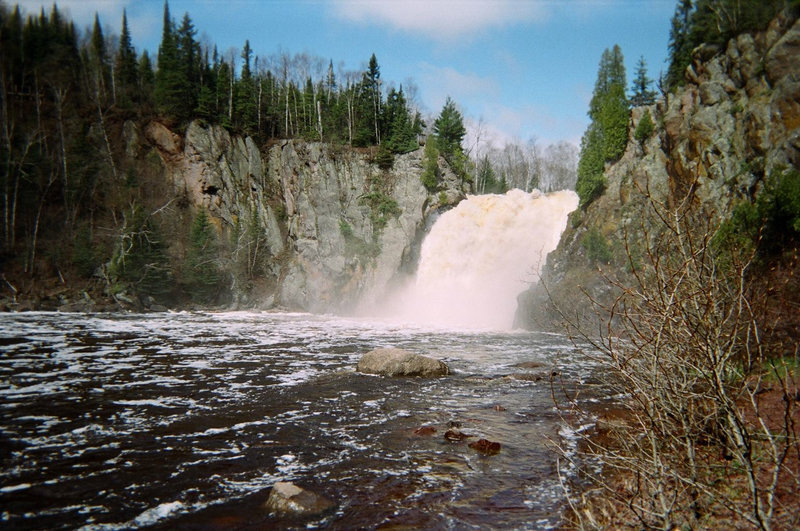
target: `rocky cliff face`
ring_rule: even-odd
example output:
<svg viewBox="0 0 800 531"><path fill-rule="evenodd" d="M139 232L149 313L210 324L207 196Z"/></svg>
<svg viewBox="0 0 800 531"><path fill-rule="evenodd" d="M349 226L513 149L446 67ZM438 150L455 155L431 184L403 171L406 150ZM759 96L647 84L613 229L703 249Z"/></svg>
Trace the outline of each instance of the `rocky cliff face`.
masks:
<svg viewBox="0 0 800 531"><path fill-rule="evenodd" d="M251 258L258 261L258 270L263 279L254 290L231 275L230 286L235 303L263 307L278 306L307 311L346 311L362 300L377 300L410 258L428 218L438 210L451 206L464 197L468 188L441 162L444 192L431 196L421 183L422 149L396 157L392 169L384 170L371 162L369 154L311 142L283 141L261 151L250 138L232 137L223 127L207 127L192 122L182 139L157 122L148 125L144 136L157 149L176 198L194 210L206 209L217 227L220 241L228 242L228 254L220 259L232 261L245 230L255 231L260 253L247 248Z"/></svg>
<svg viewBox="0 0 800 531"><path fill-rule="evenodd" d="M729 41L726 48L704 46L694 50L693 63L686 69L686 85L649 108L633 109L628 146L621 160L606 168L607 187L604 194L585 210L574 213L557 249L550 256L543 276L544 284L535 286L520 296L517 325L533 328L553 328L560 319L554 303L573 317L587 312L587 302L582 289L601 299L611 291L599 270L605 269L624 276L626 234L636 233L636 225L647 219L648 195L657 201L669 204L693 189L694 197L719 216L725 217L737 202L755 195L770 172L791 166L800 167L800 40L800 21L776 19L766 31L755 35L743 34ZM642 144L633 139L633 131L646 110L658 125L654 134Z"/></svg>

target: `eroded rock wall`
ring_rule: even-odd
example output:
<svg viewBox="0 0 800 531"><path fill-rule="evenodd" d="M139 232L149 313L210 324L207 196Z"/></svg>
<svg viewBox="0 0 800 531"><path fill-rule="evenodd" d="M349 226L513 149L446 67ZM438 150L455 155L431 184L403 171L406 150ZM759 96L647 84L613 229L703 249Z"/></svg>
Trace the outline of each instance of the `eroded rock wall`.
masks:
<svg viewBox="0 0 800 531"><path fill-rule="evenodd" d="M269 278L256 293L245 293L232 279L230 288L235 301L262 307L277 306L306 311L345 311L354 307L360 300L378 300L399 272L404 261L410 254L428 217L438 210L455 204L465 196L468 186L457 178L441 158L444 193L430 194L421 183L422 149L396 157L391 169L385 170L372 163L369 153L293 140L282 141L260 150L251 139L233 136L220 126L203 126L194 121L182 138L156 122L146 126L145 137L158 151L177 198L189 204L192 210L206 209L218 228L219 239L227 242L247 223L256 223L267 246L261 269Z"/></svg>
<svg viewBox="0 0 800 531"><path fill-rule="evenodd" d="M622 159L606 168L607 187L603 195L583 210L574 213L557 249L548 258L542 284L534 286L520 296L516 325L538 329L561 329L564 317L574 320L590 320L594 317L584 291L601 301L609 301L612 291L602 271L611 272L614 277L624 277L626 265L626 240L641 232L641 222L647 223L648 196L657 202L670 203L684 196L691 187L695 198L718 216L725 217L737 202L756 193L770 172L791 166L800 167L800 60L800 22L778 18L765 31L755 35L744 34L733 39L724 47L702 46L694 51L692 64L687 68L684 86L651 107L634 109L629 127L629 142ZM653 135L641 144L633 138L633 133L644 112L650 112L657 126ZM592 257L586 242L590 231L607 243L610 259L602 260Z"/></svg>

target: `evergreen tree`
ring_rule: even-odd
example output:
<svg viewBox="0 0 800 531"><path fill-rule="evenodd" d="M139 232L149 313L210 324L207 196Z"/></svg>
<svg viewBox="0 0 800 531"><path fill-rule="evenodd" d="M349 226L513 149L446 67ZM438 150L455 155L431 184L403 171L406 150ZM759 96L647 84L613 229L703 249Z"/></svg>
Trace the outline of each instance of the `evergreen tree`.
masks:
<svg viewBox="0 0 800 531"><path fill-rule="evenodd" d="M217 262L218 258L218 245L214 229L205 210L201 210L195 218L190 232L190 245L184 265L182 278L182 282L186 291L195 302L202 303L212 303L219 293L222 276Z"/></svg>
<svg viewBox="0 0 800 531"><path fill-rule="evenodd" d="M234 84L232 70L226 62L222 61L219 66L217 76L216 93L216 97L218 112L218 121L225 127L229 128L233 126L232 88Z"/></svg>
<svg viewBox="0 0 800 531"><path fill-rule="evenodd" d="M370 93L372 105L372 117L374 129L375 140L376 144L381 142L380 132L381 126L379 119L381 113L382 97L380 89L380 69L374 52L369 61L368 69L365 75L365 83Z"/></svg>
<svg viewBox="0 0 800 531"><path fill-rule="evenodd" d="M414 129L414 124L408 110L405 97L401 86L399 91L391 90L388 96L386 105L384 109L383 121L387 124L387 130L385 134L387 148L394 153L406 153L419 148Z"/></svg>
<svg viewBox="0 0 800 531"><path fill-rule="evenodd" d="M180 79L184 100L181 110L185 119L191 118L191 112L195 107L200 84L200 52L199 45L196 40L196 31L188 13L184 13L181 24L176 33L178 48Z"/></svg>
<svg viewBox="0 0 800 531"><path fill-rule="evenodd" d="M151 60L147 50L144 50L139 60L138 69L138 84L140 101L151 100L155 83L155 74Z"/></svg>
<svg viewBox="0 0 800 531"><path fill-rule="evenodd" d="M646 110L638 123L634 133L634 137L642 146L652 134L654 130L654 125L649 110Z"/></svg>
<svg viewBox="0 0 800 531"><path fill-rule="evenodd" d="M692 0L678 0L675 12L671 20L671 24L669 40L669 48L670 64L667 73L666 80L667 88L671 90L683 84L684 78L684 73L691 60L692 45L689 39L690 23L690 17L692 10Z"/></svg>
<svg viewBox="0 0 800 531"><path fill-rule="evenodd" d="M592 120L584 135L581 145L581 156L578 167L578 179L576 187L582 206L585 206L601 194L605 187L604 168L605 163L618 160L624 152L628 137L629 105L625 95L625 72L622 51L616 44L611 50L607 49L602 54L593 96L590 105L589 115Z"/></svg>
<svg viewBox="0 0 800 531"><path fill-rule="evenodd" d="M91 38L91 58L95 87L95 96L99 102L104 103L107 96L107 91L110 84L109 80L108 59L105 40L97 13L95 13L94 23ZM57 21L57 15L52 18Z"/></svg>
<svg viewBox="0 0 800 531"><path fill-rule="evenodd" d="M246 40L241 55L243 61L240 78L236 84L236 101L235 108L238 126L247 133L252 134L257 129L257 103L255 97L255 81L252 75L251 68L252 50L250 47L249 40Z"/></svg>
<svg viewBox="0 0 800 531"><path fill-rule="evenodd" d="M605 189L606 183L604 175L604 167L605 161L602 137L599 124L591 122L581 140L581 147L577 173L576 191L580 199L580 204L583 208L601 195Z"/></svg>
<svg viewBox="0 0 800 531"><path fill-rule="evenodd" d="M124 105L132 103L138 90L138 67L136 53L132 45L131 38L128 27L126 11L123 9L122 27L118 52L116 59L116 77L118 86L119 102Z"/></svg>
<svg viewBox="0 0 800 531"><path fill-rule="evenodd" d="M166 254L161 233L157 226L141 206L134 206L131 210L118 247L110 263L109 272L112 279L121 288L130 288L142 295L148 295L163 302L170 292L172 284L172 274Z"/></svg>
<svg viewBox="0 0 800 531"><path fill-rule="evenodd" d="M169 10L168 2L165 1L164 6L162 38L158 53L154 87L154 98L159 110L162 114L174 117L178 117L183 104L181 100L183 96L180 63L178 53L177 39Z"/></svg>
<svg viewBox="0 0 800 531"><path fill-rule="evenodd" d="M466 130L463 123L463 118L452 99L448 96L444 106L440 114L434 122L434 131L436 135L437 146L442 155L452 164L454 157L458 154L463 153L461 144L466 133Z"/></svg>
<svg viewBox="0 0 800 531"><path fill-rule="evenodd" d="M438 163L439 152L433 139L429 138L425 146L423 157L423 172L421 176L421 181L427 190L431 192L435 191L438 187L439 182L441 175Z"/></svg>
<svg viewBox="0 0 800 531"><path fill-rule="evenodd" d="M632 86L632 95L630 100L631 106L636 107L641 106L652 105L655 101L655 93L651 88L653 80L648 77L645 59L641 56L638 62L634 80Z"/></svg>

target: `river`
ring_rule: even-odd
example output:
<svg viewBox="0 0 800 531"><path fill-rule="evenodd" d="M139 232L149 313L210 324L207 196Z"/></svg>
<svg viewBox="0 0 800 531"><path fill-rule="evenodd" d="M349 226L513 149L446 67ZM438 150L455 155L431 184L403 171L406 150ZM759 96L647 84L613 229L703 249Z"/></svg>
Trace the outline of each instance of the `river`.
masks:
<svg viewBox="0 0 800 531"><path fill-rule="evenodd" d="M4 314L0 323L0 458L0 526L10 529L113 529L147 527L210 529L243 528L374 528L401 525L416 528L482 529L489 528L542 529L558 525L563 496L549 439L570 443L551 396L550 382L530 376L555 370L569 386L589 378L590 367L566 338L553 334L435 329L384 321L286 313L233 312L229 313L82 314L34 313ZM439 379L394 379L358 374L354 370L360 356L375 347L396 346L444 360L454 373ZM311 519L272 516L262 506L275 481L291 481L336 501L337 510ZM458 423L462 432L502 443L500 454L488 456L442 437L450 423ZM421 425L437 428L432 436L414 434Z"/></svg>

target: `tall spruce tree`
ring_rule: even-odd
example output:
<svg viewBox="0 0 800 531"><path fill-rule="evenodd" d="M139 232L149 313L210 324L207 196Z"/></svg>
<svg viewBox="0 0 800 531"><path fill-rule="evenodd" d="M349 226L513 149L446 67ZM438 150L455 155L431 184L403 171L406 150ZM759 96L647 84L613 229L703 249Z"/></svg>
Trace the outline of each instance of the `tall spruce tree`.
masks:
<svg viewBox="0 0 800 531"><path fill-rule="evenodd" d="M636 71L632 86L632 95L630 100L631 106L635 107L648 105L652 105L655 101L655 93L652 89L653 80L647 76L647 69L645 60L642 55L638 61Z"/></svg>
<svg viewBox="0 0 800 531"><path fill-rule="evenodd" d="M395 153L404 153L412 151L419 147L414 129L414 125L408 109L404 93L401 85L399 90L392 89L388 95L387 102L384 108L384 116L383 120L387 124L385 136L388 149Z"/></svg>
<svg viewBox="0 0 800 531"><path fill-rule="evenodd" d="M581 156L578 167L578 177L576 188L582 206L586 206L600 195L605 188L604 163L618 160L623 153L627 144L630 109L625 93L626 80L623 55L619 46L615 45L611 50L607 49L602 54L593 96L590 105L589 114L591 121L582 139L581 146Z"/></svg>
<svg viewBox="0 0 800 531"><path fill-rule="evenodd" d="M116 77L118 88L118 103L124 105L129 105L133 103L138 92L138 66L136 53L132 45L127 19L126 10L123 9L122 26L120 37L119 47L116 59Z"/></svg>
<svg viewBox="0 0 800 531"><path fill-rule="evenodd" d="M164 2L162 39L158 50L154 89L154 99L160 113L178 118L182 107L181 72L178 50L177 37L175 33L174 24L170 16L168 2Z"/></svg>
<svg viewBox="0 0 800 531"><path fill-rule="evenodd" d="M666 80L667 89L672 90L677 87L682 85L684 81L684 73L691 59L692 44L690 40L690 24L692 9L692 0L678 0L674 14L671 20L671 23L668 47L669 51L670 63L667 71Z"/></svg>
<svg viewBox="0 0 800 531"><path fill-rule="evenodd" d="M240 78L236 84L236 99L235 108L239 127L247 133L252 134L257 129L257 103L255 97L255 93L256 81L253 77L251 69L252 51L249 41L246 39L241 55L243 61L242 65Z"/></svg>
<svg viewBox="0 0 800 531"><path fill-rule="evenodd" d="M90 55L95 85L94 90L98 103L104 103L108 95L108 91L111 84L109 74L107 49L98 14L95 13L93 28L91 38L91 50ZM52 18L57 20L57 16Z"/></svg>
<svg viewBox="0 0 800 531"><path fill-rule="evenodd" d="M200 210L193 222L190 235L190 244L184 265L182 277L184 288L194 301L200 303L208 303L213 302L220 290L220 283L222 276L218 264L218 244L214 228L205 210Z"/></svg>
<svg viewBox="0 0 800 531"><path fill-rule="evenodd" d="M461 144L466 133L462 115L458 110L454 101L448 96L442 110L434 123L434 129L438 149L448 162L452 164L455 155L463 153Z"/></svg>

